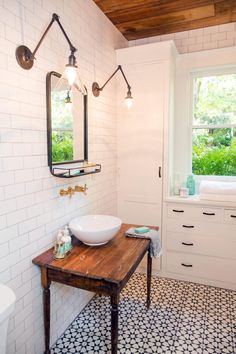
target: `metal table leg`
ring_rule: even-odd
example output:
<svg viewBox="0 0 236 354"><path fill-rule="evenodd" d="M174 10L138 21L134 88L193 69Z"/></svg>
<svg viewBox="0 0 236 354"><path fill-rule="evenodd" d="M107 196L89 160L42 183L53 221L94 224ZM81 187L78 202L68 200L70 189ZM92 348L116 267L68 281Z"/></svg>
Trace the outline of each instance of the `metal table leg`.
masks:
<svg viewBox="0 0 236 354"><path fill-rule="evenodd" d="M42 267L41 272L41 281L43 289L43 300L44 320L44 327L45 345L45 349L44 354L50 354L50 286L51 282L48 279L47 273L47 269Z"/></svg>
<svg viewBox="0 0 236 354"><path fill-rule="evenodd" d="M149 246L147 258L147 301L146 299L147 308L149 308L151 303L151 283L152 267L152 259L150 253L150 246Z"/></svg>
<svg viewBox="0 0 236 354"><path fill-rule="evenodd" d="M111 353L113 354L117 354L118 346L118 312L119 298L119 294L115 294L117 295L111 295Z"/></svg>

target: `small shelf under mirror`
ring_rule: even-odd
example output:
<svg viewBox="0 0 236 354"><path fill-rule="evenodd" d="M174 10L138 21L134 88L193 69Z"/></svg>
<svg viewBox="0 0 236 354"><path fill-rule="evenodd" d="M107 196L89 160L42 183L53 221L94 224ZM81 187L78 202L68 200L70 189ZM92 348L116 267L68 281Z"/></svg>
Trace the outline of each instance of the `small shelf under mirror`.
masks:
<svg viewBox="0 0 236 354"><path fill-rule="evenodd" d="M70 178L82 176L101 172L101 165L99 164L80 164L72 163L70 164L64 164L52 165L51 168L51 174L56 177L63 178Z"/></svg>

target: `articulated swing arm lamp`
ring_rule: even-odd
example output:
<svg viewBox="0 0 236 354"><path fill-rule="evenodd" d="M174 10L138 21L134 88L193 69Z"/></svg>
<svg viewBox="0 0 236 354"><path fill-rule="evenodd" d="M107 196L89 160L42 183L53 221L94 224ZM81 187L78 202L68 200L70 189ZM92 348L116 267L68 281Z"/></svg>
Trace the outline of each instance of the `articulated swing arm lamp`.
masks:
<svg viewBox="0 0 236 354"><path fill-rule="evenodd" d="M54 13L52 16L51 22L49 24L41 38L33 52L27 47L23 45L17 47L16 52L16 58L18 63L22 68L27 70L31 69L34 63L36 53L52 25L55 21L57 22L69 45L71 53L69 57L67 66L76 68L76 59L74 54L77 50L72 44L65 31L59 20L59 16L58 15Z"/></svg>
<svg viewBox="0 0 236 354"><path fill-rule="evenodd" d="M127 85L128 90L126 99L128 103L129 102L128 106L130 107L133 98L131 92L131 86L130 86L126 77L120 64L114 72L108 79L104 84L103 86L99 87L99 84L96 82L93 83L92 87L92 91L95 97L98 97L103 89L116 73L120 70L125 81Z"/></svg>

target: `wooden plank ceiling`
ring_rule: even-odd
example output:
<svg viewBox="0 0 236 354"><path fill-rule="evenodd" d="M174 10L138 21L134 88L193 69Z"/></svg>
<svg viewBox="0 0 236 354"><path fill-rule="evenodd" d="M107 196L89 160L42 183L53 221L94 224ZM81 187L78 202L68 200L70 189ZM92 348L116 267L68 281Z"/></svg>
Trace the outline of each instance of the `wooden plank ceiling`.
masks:
<svg viewBox="0 0 236 354"><path fill-rule="evenodd" d="M205 27L228 23L236 21L236 0L93 0L118 29L122 33L126 39L131 40L159 35L183 31Z"/></svg>

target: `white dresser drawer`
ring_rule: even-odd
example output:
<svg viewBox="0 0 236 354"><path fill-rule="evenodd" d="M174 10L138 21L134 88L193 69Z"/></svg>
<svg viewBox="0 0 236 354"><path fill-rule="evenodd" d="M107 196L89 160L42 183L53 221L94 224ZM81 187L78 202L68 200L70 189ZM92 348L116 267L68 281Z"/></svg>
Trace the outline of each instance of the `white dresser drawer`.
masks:
<svg viewBox="0 0 236 354"><path fill-rule="evenodd" d="M236 209L224 209L224 222L226 223L235 224L236 226ZM236 227L235 229L235 236L236 234Z"/></svg>
<svg viewBox="0 0 236 354"><path fill-rule="evenodd" d="M189 220L187 219L209 222L221 222L222 218L222 211L220 208L208 207L188 206L188 205L173 203L169 203L167 207L167 212L168 218L182 219Z"/></svg>
<svg viewBox="0 0 236 354"><path fill-rule="evenodd" d="M222 231L219 227L220 224L206 223L201 222L197 220L191 220L193 219L185 220L167 219L167 231L176 232L184 234L206 234L217 234L219 235Z"/></svg>
<svg viewBox="0 0 236 354"><path fill-rule="evenodd" d="M168 218L187 218L192 217L196 214L197 210L197 208L195 207L189 207L185 205L181 204L175 204L171 203L167 205L167 212Z"/></svg>
<svg viewBox="0 0 236 354"><path fill-rule="evenodd" d="M166 257L166 267L167 271L172 273L176 273L189 276L212 280L216 280L229 283L236 283L236 262L233 260L224 259L220 258L182 253L167 252Z"/></svg>
<svg viewBox="0 0 236 354"><path fill-rule="evenodd" d="M218 223L222 221L222 209L209 207L200 207L199 210L199 220L203 221L204 222L218 222Z"/></svg>
<svg viewBox="0 0 236 354"><path fill-rule="evenodd" d="M167 227L167 232L174 232L183 233L187 233L190 235L194 234L195 233L200 231L198 229L200 224L193 220L186 222L185 222L184 218L183 220L179 220L173 219L168 218L167 220L166 229Z"/></svg>
<svg viewBox="0 0 236 354"><path fill-rule="evenodd" d="M225 235L223 237L216 235L187 234L189 233L184 234L173 232L167 232L166 247L168 251L175 251L183 253L204 255L224 258L231 259L236 259L236 235Z"/></svg>
<svg viewBox="0 0 236 354"><path fill-rule="evenodd" d="M166 222L166 228L167 232L171 231L172 232L176 232L184 234L192 234L213 235L218 236L224 238L228 235L232 235L232 236L236 237L236 228L234 224L226 223L217 223L201 222L197 220L188 220L190 221L172 219L168 218Z"/></svg>

